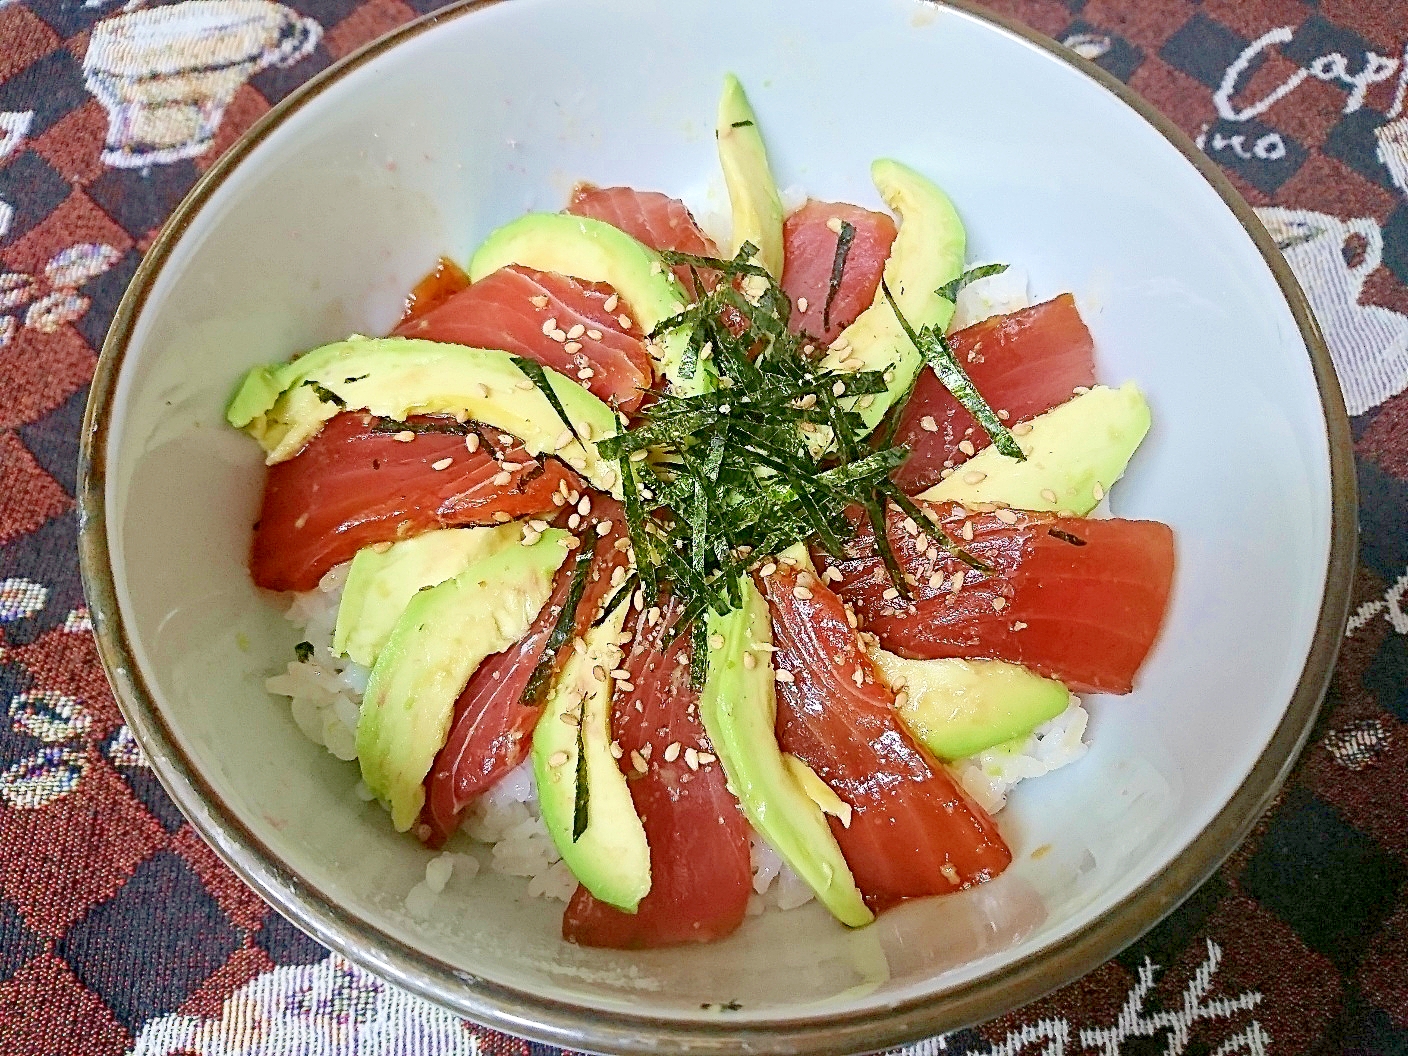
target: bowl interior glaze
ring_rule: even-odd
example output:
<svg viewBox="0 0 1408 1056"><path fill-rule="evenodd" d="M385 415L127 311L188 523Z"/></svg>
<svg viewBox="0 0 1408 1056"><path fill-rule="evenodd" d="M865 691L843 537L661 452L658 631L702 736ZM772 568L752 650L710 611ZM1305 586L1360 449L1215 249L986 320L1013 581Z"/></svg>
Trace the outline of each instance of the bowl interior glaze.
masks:
<svg viewBox="0 0 1408 1056"><path fill-rule="evenodd" d="M144 266L110 339L94 396L85 480L85 569L108 665L132 725L182 807L243 876L306 928L372 968L478 1019L538 1037L596 1049L726 1051L743 1041L775 1051L875 1046L992 1013L1074 976L1152 923L1217 863L1271 792L1313 717L1343 610L1345 521L1330 496L1345 493L1342 405L1296 291L1244 223L1188 156L1111 89L1036 42L967 11L904 0L798 3L517 0L451 9L321 78L217 166ZM893 155L932 176L951 194L969 228L971 260L1004 260L1027 267L1037 299L1071 289L1095 337L1102 381L1137 380L1153 405L1154 429L1111 498L1116 516L1166 520L1177 532L1178 576L1167 627L1131 696L1090 698L1092 750L1076 765L1018 789L1000 820L1017 860L999 880L959 896L908 905L849 933L817 907L749 919L734 937L710 947L625 954L575 948L557 939L561 904L526 898L523 881L489 874L450 882L433 921L412 920L402 903L431 856L353 793L359 774L304 739L261 681L288 658L298 634L250 583L244 565L264 470L255 444L222 424L222 409L242 370L353 333L385 333L408 288L442 253L463 261L488 231L529 209L559 209L576 180L666 190L708 215L725 209L710 131L722 74L732 69L750 90L781 186L878 208L866 171L871 158ZM703 1003L740 1001L724 1019Z"/></svg>

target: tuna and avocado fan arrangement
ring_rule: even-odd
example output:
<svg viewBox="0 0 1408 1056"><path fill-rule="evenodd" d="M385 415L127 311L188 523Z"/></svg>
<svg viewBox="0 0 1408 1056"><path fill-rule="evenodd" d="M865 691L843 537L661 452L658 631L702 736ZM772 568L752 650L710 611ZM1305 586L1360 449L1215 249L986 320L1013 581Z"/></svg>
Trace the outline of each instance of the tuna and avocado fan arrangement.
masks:
<svg viewBox="0 0 1408 1056"><path fill-rule="evenodd" d="M250 558L256 584L277 591L341 590L334 627L300 646L289 677L270 685L300 701L290 677L336 678L360 711L337 745L396 827L439 849L511 784L536 790L517 798L526 824L551 839L553 869L570 872L563 936L586 945L635 948L717 939L735 930L778 868L845 925L857 928L900 900L958 892L1002 873L1013 854L992 816L1003 800L986 782L1057 727L1079 753L1084 714L1075 692L1128 693L1160 630L1174 571L1172 532L1162 523L1093 517L1150 427L1149 407L1134 384L1097 385L1091 337L1069 294L954 327L977 289L1015 286L1001 264L965 270L966 232L954 203L924 174L895 159L875 160L869 172L887 212L818 200L785 210L754 112L736 78L726 78L716 136L733 218L728 240L714 243L679 202L654 192L580 185L563 212L523 215L490 234L462 268L446 260L414 290L392 336L352 336L248 373L228 406L228 421L260 443L270 468Z"/></svg>

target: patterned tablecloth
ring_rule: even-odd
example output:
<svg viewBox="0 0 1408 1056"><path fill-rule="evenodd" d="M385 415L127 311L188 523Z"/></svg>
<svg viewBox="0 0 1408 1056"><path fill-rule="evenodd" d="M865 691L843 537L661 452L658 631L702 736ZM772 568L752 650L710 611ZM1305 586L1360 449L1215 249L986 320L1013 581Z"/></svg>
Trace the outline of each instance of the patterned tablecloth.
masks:
<svg viewBox="0 0 1408 1056"><path fill-rule="evenodd" d="M158 42L137 0L0 0L0 704L0 1054L101 1053L530 1053L541 1047L471 1027L366 975L298 933L228 872L168 801L118 714L96 657L78 578L74 489L79 426L95 357L120 295L163 219L225 146L296 85L379 34L434 7L436 0L291 0L182 0L167 7L180 32ZM1408 0L1001 0L995 5L1097 62L1158 105L1222 165L1282 246L1322 322L1354 417L1362 535L1352 618L1329 697L1309 746L1276 805L1219 873L1143 941L1073 985L1001 1020L904 1050L919 1053L1408 1053L1408 461ZM205 103L172 109L155 124L122 102L136 92L167 91Z"/></svg>

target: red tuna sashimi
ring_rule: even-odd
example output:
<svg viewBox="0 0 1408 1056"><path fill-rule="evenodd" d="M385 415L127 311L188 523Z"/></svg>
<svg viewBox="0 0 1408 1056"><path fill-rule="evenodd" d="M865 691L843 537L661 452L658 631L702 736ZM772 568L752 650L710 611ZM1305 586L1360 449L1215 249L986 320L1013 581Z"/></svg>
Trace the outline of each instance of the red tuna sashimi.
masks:
<svg viewBox="0 0 1408 1056"><path fill-rule="evenodd" d="M1175 562L1172 530L1165 524L1151 521L1081 519L1005 510L976 514L949 503L930 507L940 512L940 526L972 556L992 567L996 574L986 575L957 560L924 535L907 532L904 516L892 508L888 532L900 569L913 580L913 600L885 595L893 590L868 527L847 547L850 556L833 564L843 577L836 587L887 649L916 660L943 657L991 658L1020 663L1079 692L1127 693L1159 632L1169 600Z"/></svg>
<svg viewBox="0 0 1408 1056"><path fill-rule="evenodd" d="M258 586L273 590L310 591L330 568L351 558L364 546L401 539L438 527L488 524L557 510L551 498L561 482L575 488L581 483L572 471L554 459L536 460L515 439L476 425L468 435L451 418L415 417L409 423L417 431L410 440L368 413L346 412L334 416L297 456L269 468L250 556L251 575ZM494 483L503 469L500 462L510 465L508 483ZM466 446L469 436L477 438L474 452Z"/></svg>
<svg viewBox="0 0 1408 1056"><path fill-rule="evenodd" d="M572 214L601 220L627 233L648 247L657 251L670 250L705 256L717 256L718 248L701 230L683 202L658 192L640 191L626 187L600 188L581 183L574 189L566 211ZM689 269L681 264L673 270L691 297L695 292Z"/></svg>
<svg viewBox="0 0 1408 1056"><path fill-rule="evenodd" d="M761 582L772 612L776 668L791 675L777 680L779 747L803 760L852 810L848 826L834 816L827 819L868 906L877 913L907 898L950 893L993 878L1010 864L1011 854L992 819L965 794L945 769L914 742L897 720L892 691L879 679L848 621L842 600L808 572L782 564Z"/></svg>
<svg viewBox="0 0 1408 1056"><path fill-rule="evenodd" d="M450 731L426 778L426 799L417 833L431 847L440 847L459 826L463 813L475 798L524 761L531 748L531 735L541 712L541 704L523 701L526 686L541 657L570 592L576 563L574 555L559 568L551 596L525 636L508 649L487 658L473 674L455 704ZM573 637L584 635L612 590L613 573L627 564L627 556L616 544L627 537L624 510L606 495L581 496L574 490L568 493L569 503L584 503L575 509L566 504L556 523L579 530L582 538L595 539L588 581L575 611ZM565 661L571 639L553 660L556 667ZM608 521L610 525L603 535L595 529ZM624 580L624 571L613 578Z"/></svg>
<svg viewBox="0 0 1408 1056"><path fill-rule="evenodd" d="M638 325L624 328L618 317L631 318L609 287L513 265L494 272L421 315L402 321L393 335L502 350L537 361L583 384L596 396L630 414L639 406L643 393L653 383L653 366Z"/></svg>
<svg viewBox="0 0 1408 1056"><path fill-rule="evenodd" d="M784 221L784 271L781 285L795 307L788 326L795 333L805 332L827 346L874 300L897 229L891 216L847 204L810 200ZM825 309L840 233L840 221L852 224L855 234L845 258L842 276L828 316Z"/></svg>
<svg viewBox="0 0 1408 1056"><path fill-rule="evenodd" d="M440 257L435 267L413 286L406 299L402 316L398 323L398 330L409 322L425 315L470 285L469 277L461 268L447 257Z"/></svg>
<svg viewBox="0 0 1408 1056"><path fill-rule="evenodd" d="M649 611L635 614L627 625L634 637L624 662L632 689L617 688L613 701L612 732L621 749L621 768L627 776L635 808L642 821L650 850L651 888L632 915L600 902L580 885L563 917L563 938L583 945L620 949L650 948L716 940L733 932L743 920L752 884L746 823L716 761L699 762L699 751L708 761L713 752L697 713L697 693L690 687L688 635L681 635L667 646L661 644L679 606L666 601L663 615L652 624Z"/></svg>
<svg viewBox="0 0 1408 1056"><path fill-rule="evenodd" d="M1069 293L1008 315L992 317L948 336L952 349L979 391L994 409L1004 412L1010 424L1034 417L1072 398L1074 388L1094 386L1093 341ZM896 432L893 443L907 445L912 454L893 476L897 484L911 495L940 481L944 468L960 464L970 455L958 446L967 439L974 453L990 443L986 433L938 380L927 366L920 374Z"/></svg>

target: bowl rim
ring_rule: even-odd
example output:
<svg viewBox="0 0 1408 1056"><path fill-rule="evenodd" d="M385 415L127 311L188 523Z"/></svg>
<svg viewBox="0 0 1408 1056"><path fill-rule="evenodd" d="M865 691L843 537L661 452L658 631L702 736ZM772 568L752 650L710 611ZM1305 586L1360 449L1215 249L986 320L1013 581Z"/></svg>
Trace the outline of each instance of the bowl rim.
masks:
<svg viewBox="0 0 1408 1056"><path fill-rule="evenodd" d="M654 1015L609 1012L552 999L478 977L396 939L345 910L286 865L237 817L193 765L156 705L129 643L117 597L108 545L105 493L111 411L122 366L138 320L162 268L202 208L245 157L295 112L361 66L440 24L496 6L505 0L457 0L388 32L314 76L266 112L201 176L166 221L123 295L101 350L83 419L78 471L80 569L100 657L120 710L164 787L184 815L234 872L273 907L327 947L387 980L479 1024L551 1045L613 1053L851 1053L892 1047L990 1019L1037 999L1098 967L1159 922L1212 874L1243 840L1275 797L1309 736L1331 676L1348 615L1357 546L1357 486L1348 416L1326 344L1301 287L1261 222L1224 173L1174 123L1115 77L1041 33L967 0L918 0L934 8L948 8L1033 46L1098 83L1149 123L1198 170L1251 238L1276 280L1309 353L1327 428L1332 529L1324 588L1313 641L1287 710L1251 771L1220 811L1175 859L1085 928L986 976L906 1002L840 1015L811 1015L740 1024L730 1019L680 1022Z"/></svg>

